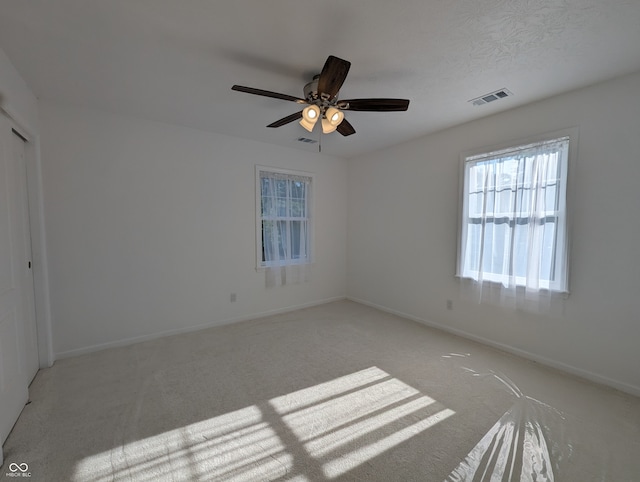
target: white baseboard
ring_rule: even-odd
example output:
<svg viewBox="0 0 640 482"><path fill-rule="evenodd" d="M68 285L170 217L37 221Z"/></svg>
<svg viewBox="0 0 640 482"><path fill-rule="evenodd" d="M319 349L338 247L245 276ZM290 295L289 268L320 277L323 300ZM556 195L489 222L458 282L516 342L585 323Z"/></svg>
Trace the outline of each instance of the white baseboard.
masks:
<svg viewBox="0 0 640 482"><path fill-rule="evenodd" d="M417 322L435 329L443 331L474 341L478 342L541 364L585 379L593 382L608 386L629 394L636 396L640 396L640 387L607 377L595 373L520 349L454 328L443 325L421 318L365 300L347 296L346 299L404 318Z"/></svg>
<svg viewBox="0 0 640 482"><path fill-rule="evenodd" d="M195 326L183 327L176 329L114 341L61 352L55 354L55 359L62 359L90 353L110 348L126 346L141 342L148 341L168 336L192 332L210 328L264 317L293 311L301 309L347 299L346 296L337 296L316 301L262 312L255 313L248 315L221 320Z"/></svg>

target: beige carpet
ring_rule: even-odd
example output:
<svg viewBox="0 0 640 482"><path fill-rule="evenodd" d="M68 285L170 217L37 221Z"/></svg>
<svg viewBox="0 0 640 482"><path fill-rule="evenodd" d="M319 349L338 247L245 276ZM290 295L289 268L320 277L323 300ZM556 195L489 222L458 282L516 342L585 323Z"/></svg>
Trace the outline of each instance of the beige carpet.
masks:
<svg viewBox="0 0 640 482"><path fill-rule="evenodd" d="M640 481L640 399L621 393L355 303L344 301L271 317L62 360L38 374L30 389L31 398L4 447L5 459L0 476L16 481L27 463L32 480L60 481L163 480L261 481L266 480L311 481L342 480L383 481L532 480L539 481Z"/></svg>

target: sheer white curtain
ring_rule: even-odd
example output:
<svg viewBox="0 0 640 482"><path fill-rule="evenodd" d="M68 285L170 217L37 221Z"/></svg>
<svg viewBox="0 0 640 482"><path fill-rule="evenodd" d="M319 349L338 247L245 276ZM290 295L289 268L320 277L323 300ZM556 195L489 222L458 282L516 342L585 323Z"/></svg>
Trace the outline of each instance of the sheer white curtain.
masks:
<svg viewBox="0 0 640 482"><path fill-rule="evenodd" d="M566 189L569 137L556 139L465 158L462 219L458 271L465 296L531 311L550 312L555 300L561 300L568 291L568 248L566 224Z"/></svg>
<svg viewBox="0 0 640 482"><path fill-rule="evenodd" d="M307 281L310 274L310 203L311 177L279 172L260 171L261 228L262 236L262 265L265 269L265 280L268 287Z"/></svg>

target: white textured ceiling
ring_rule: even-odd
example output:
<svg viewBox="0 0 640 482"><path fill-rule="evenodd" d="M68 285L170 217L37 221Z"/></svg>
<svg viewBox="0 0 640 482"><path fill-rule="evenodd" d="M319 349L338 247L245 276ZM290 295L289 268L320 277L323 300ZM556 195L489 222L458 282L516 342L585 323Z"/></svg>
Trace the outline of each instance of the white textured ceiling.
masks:
<svg viewBox="0 0 640 482"><path fill-rule="evenodd" d="M348 158L393 145L440 129L623 74L640 70L640 0L347 0L26 0L0 0L0 46L39 98L197 128L307 150L317 150L317 146L295 142L299 136L314 137L296 123L271 130L264 126L299 109L294 103L231 91L233 83L302 97L302 86L319 72L329 54L351 61L352 67L340 94L341 98L394 97L411 99L408 112L395 113L346 112L357 133L347 138L335 133L322 137L323 152ZM514 96L476 108L466 101L499 88L508 88Z"/></svg>

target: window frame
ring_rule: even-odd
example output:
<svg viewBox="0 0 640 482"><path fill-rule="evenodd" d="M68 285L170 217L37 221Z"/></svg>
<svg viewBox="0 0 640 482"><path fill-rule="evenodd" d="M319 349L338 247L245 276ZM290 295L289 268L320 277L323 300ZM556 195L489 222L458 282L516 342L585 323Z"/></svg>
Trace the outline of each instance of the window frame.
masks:
<svg viewBox="0 0 640 482"><path fill-rule="evenodd" d="M562 138L568 138L568 150L564 167L564 180L565 199L564 210L560 210L557 214L557 226L564 225L564 232L560 241L556 248L560 247L563 253L558 253L560 259L556 259L553 279L549 281L548 286L542 286L540 290L569 295L570 277L570 257L571 223L572 217L571 212L573 189L573 173L577 151L579 130L576 126L538 135L474 149L462 152L459 159L459 178L457 252L455 277L461 280L474 278L463 273L464 264L463 255L463 238L465 231L463 224L465 218L464 211L467 207L468 193L467 167L469 158L487 156L488 160L493 152L497 155L502 151L516 150L525 146L552 141ZM483 281L489 284L500 285L499 275L493 277L485 275ZM516 278L516 289L524 288L523 278ZM564 279L564 288L561 284Z"/></svg>
<svg viewBox="0 0 640 482"><path fill-rule="evenodd" d="M255 165L255 223L256 245L256 270L260 271L275 266L291 266L309 264L314 262L315 245L314 240L314 195L316 179L313 173L303 171L273 167L261 165ZM261 173L270 173L294 177L298 176L311 178L307 192L306 210L307 214L306 218L307 224L307 257L301 260L289 260L278 263L270 262L261 260L263 256L262 207L262 196ZM291 220L284 216L283 220Z"/></svg>

